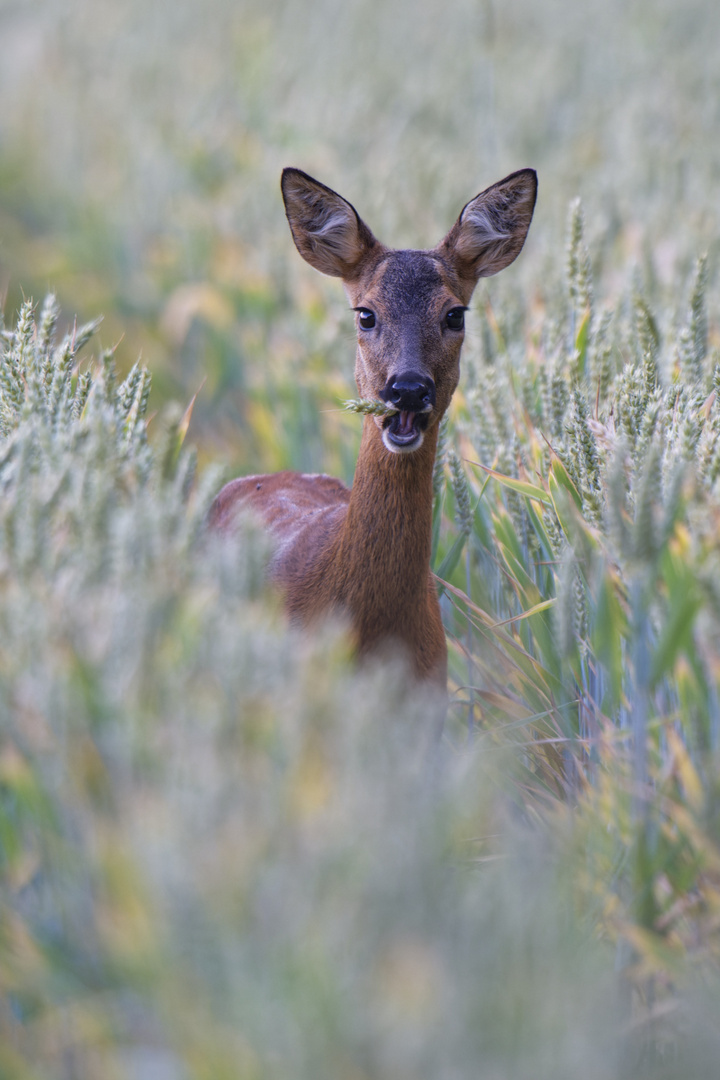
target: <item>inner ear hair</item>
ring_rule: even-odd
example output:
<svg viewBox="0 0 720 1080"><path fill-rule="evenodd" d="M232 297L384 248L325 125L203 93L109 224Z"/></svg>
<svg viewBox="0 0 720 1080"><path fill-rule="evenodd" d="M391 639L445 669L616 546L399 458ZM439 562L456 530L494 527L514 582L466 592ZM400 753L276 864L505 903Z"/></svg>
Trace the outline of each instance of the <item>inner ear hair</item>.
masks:
<svg viewBox="0 0 720 1080"><path fill-rule="evenodd" d="M512 263L523 247L532 218L537 196L537 176L533 169L523 169L512 174L483 191L464 207L457 221L440 246L445 256L453 262L461 278L469 279L474 283L481 277L494 275Z"/></svg>

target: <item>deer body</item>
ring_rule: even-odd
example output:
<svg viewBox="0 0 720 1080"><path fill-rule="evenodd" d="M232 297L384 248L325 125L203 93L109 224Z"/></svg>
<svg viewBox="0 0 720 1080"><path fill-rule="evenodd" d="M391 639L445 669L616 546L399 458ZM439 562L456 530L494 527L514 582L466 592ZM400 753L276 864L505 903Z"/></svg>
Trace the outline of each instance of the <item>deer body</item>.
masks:
<svg viewBox="0 0 720 1080"><path fill-rule="evenodd" d="M432 518L432 477L439 423L457 385L464 326L463 315L479 277L495 273L514 260L524 243L535 203L537 183L532 169L513 174L469 202L442 243L430 251L395 251L380 244L347 201L297 169L285 169L282 187L289 224L299 253L316 269L341 278L357 320L356 380L362 397L383 401L396 410L392 416L365 416L360 450L352 490L331 477L287 472L236 479L224 487L211 508L209 526L227 532L241 509L252 512L264 523L276 545L270 573L283 592L287 611L294 621L307 625L336 610L349 616L357 652L363 657L394 641L406 651L418 678L446 687L447 651L437 595L430 569Z"/></svg>

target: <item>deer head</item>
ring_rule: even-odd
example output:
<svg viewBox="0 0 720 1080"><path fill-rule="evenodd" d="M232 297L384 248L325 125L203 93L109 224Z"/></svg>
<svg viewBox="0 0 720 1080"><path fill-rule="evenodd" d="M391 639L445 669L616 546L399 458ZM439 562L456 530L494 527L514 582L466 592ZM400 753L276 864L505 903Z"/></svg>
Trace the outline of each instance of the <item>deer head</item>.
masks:
<svg viewBox="0 0 720 1080"><path fill-rule="evenodd" d="M374 417L387 452L409 455L421 447L426 430L438 423L447 408L459 379L459 358L464 335L464 314L479 278L494 275L514 261L523 246L533 214L537 192L537 178L534 169L521 169L495 184L466 204L447 236L432 250L393 250L379 242L351 204L335 192L296 168L286 168L282 175L282 191L289 225L298 251L309 264L322 273L341 278L356 319L358 341L355 374L362 397L382 400L398 409L392 417Z"/></svg>

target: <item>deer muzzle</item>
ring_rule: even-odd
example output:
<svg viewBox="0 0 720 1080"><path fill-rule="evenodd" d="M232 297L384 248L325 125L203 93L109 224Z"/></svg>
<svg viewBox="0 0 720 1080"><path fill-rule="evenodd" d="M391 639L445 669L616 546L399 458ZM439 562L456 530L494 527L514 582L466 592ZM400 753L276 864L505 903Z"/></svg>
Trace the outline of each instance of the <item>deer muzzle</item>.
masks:
<svg viewBox="0 0 720 1080"><path fill-rule="evenodd" d="M419 413L429 412L434 407L436 399L435 385L432 378L413 372L409 372L396 376L392 376L381 393L381 397L389 404L395 406L399 411Z"/></svg>
<svg viewBox="0 0 720 1080"><path fill-rule="evenodd" d="M383 443L391 452L400 453L414 451L420 447L430 413L435 406L436 394L434 381L429 377L413 372L391 377L381 394L383 399L398 410L394 415L386 420L383 432Z"/></svg>

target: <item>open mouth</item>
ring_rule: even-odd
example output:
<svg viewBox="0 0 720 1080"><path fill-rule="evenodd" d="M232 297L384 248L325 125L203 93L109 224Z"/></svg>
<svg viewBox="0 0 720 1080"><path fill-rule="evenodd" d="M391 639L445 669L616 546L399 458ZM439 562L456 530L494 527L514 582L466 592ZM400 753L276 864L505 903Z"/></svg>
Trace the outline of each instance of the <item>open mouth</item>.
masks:
<svg viewBox="0 0 720 1080"><path fill-rule="evenodd" d="M405 452L417 450L422 443L429 416L428 412L399 411L387 420L383 432L383 441L386 447L393 452Z"/></svg>

